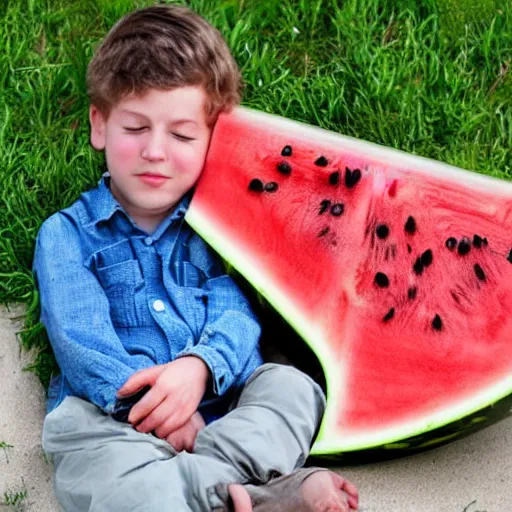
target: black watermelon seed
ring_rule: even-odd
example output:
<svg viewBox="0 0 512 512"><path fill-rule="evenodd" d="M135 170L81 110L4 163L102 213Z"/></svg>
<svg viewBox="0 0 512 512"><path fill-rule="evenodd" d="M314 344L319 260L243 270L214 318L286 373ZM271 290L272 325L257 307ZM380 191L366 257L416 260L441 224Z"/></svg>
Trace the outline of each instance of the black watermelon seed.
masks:
<svg viewBox="0 0 512 512"><path fill-rule="evenodd" d="M433 329L440 331L442 328L442 321L439 315L437 314L436 314L432 322L432 325Z"/></svg>
<svg viewBox="0 0 512 512"><path fill-rule="evenodd" d="M446 240L445 245L449 250L453 250L457 245L457 239L453 237L451 237Z"/></svg>
<svg viewBox="0 0 512 512"><path fill-rule="evenodd" d="M480 265L479 264L475 264L474 267L474 271L476 276L480 281L484 281L486 280L486 276L484 271Z"/></svg>
<svg viewBox="0 0 512 512"><path fill-rule="evenodd" d="M410 244L407 244L407 248L409 254L410 253L412 252L412 246L411 248Z"/></svg>
<svg viewBox="0 0 512 512"><path fill-rule="evenodd" d="M291 166L286 162L280 162L277 166L277 171L284 175L289 175L291 172Z"/></svg>
<svg viewBox="0 0 512 512"><path fill-rule="evenodd" d="M425 268L431 265L433 260L433 254L431 249L427 249L421 256L421 262Z"/></svg>
<svg viewBox="0 0 512 512"><path fill-rule="evenodd" d="M315 165L322 167L324 167L328 165L328 161L324 156L320 156L315 162Z"/></svg>
<svg viewBox="0 0 512 512"><path fill-rule="evenodd" d="M264 185L264 190L271 193L276 192L278 189L278 184L275 182L270 182Z"/></svg>
<svg viewBox="0 0 512 512"><path fill-rule="evenodd" d="M487 246L488 245L488 241L487 238L483 237L485 238L482 239L483 245Z"/></svg>
<svg viewBox="0 0 512 512"><path fill-rule="evenodd" d="M352 172L347 166L345 173L345 184L348 188L352 187Z"/></svg>
<svg viewBox="0 0 512 512"><path fill-rule="evenodd" d="M385 316L384 315L383 321L386 322L390 320L394 317L395 312L394 308L391 308Z"/></svg>
<svg viewBox="0 0 512 512"><path fill-rule="evenodd" d="M326 199L321 202L321 206L319 212L319 214L321 214L325 213L330 206L331 205L331 201Z"/></svg>
<svg viewBox="0 0 512 512"><path fill-rule="evenodd" d="M465 255L469 253L471 248L470 240L465 237L459 242L458 246L457 251L458 249L458 254L463 255Z"/></svg>
<svg viewBox="0 0 512 512"><path fill-rule="evenodd" d="M414 271L416 275L420 275L423 273L424 267L424 266L421 260L421 257L418 257L416 261L413 266L413 271Z"/></svg>
<svg viewBox="0 0 512 512"><path fill-rule="evenodd" d="M286 145L282 150L281 155L287 157L292 156L292 148L290 145Z"/></svg>
<svg viewBox="0 0 512 512"><path fill-rule="evenodd" d="M338 171L331 173L329 177L329 183L332 185L338 185L340 177L340 172Z"/></svg>
<svg viewBox="0 0 512 512"><path fill-rule="evenodd" d="M337 217L338 216L342 215L344 211L344 204L340 203L337 203L331 206L330 212L332 215Z"/></svg>
<svg viewBox="0 0 512 512"><path fill-rule="evenodd" d="M385 288L389 286L389 280L387 276L383 273L379 272L375 275L375 281L374 279L375 284L382 288Z"/></svg>
<svg viewBox="0 0 512 512"><path fill-rule="evenodd" d="M473 246L479 248L481 248L483 240L479 235L475 234L473 238Z"/></svg>
<svg viewBox="0 0 512 512"><path fill-rule="evenodd" d="M325 227L319 232L318 237L320 237L324 236L329 232L330 228L328 227L329 226Z"/></svg>
<svg viewBox="0 0 512 512"><path fill-rule="evenodd" d="M507 259L511 264L512 262L512 249L511 249L508 255Z"/></svg>
<svg viewBox="0 0 512 512"><path fill-rule="evenodd" d="M406 232L410 234L414 234L416 231L416 224L415 219L411 216L409 216L405 224L404 228Z"/></svg>
<svg viewBox="0 0 512 512"><path fill-rule="evenodd" d="M352 173L352 186L355 186L360 180L362 175L360 170L359 169L355 169Z"/></svg>
<svg viewBox="0 0 512 512"><path fill-rule="evenodd" d="M361 171L358 169L353 170L355 171L351 171L347 166L345 174L345 184L347 188L351 188L353 187L360 181L361 177Z"/></svg>
<svg viewBox="0 0 512 512"><path fill-rule="evenodd" d="M416 298L417 294L417 287L410 287L408 290L408 298L409 300L413 300Z"/></svg>
<svg viewBox="0 0 512 512"><path fill-rule="evenodd" d="M261 192L264 190L264 186L262 181L258 179L255 178L254 180L253 178L249 184L249 190L256 192Z"/></svg>
<svg viewBox="0 0 512 512"><path fill-rule="evenodd" d="M389 233L389 229L387 225L383 224L382 224L378 226L377 225L376 231L377 237L380 239L385 239L388 237Z"/></svg>

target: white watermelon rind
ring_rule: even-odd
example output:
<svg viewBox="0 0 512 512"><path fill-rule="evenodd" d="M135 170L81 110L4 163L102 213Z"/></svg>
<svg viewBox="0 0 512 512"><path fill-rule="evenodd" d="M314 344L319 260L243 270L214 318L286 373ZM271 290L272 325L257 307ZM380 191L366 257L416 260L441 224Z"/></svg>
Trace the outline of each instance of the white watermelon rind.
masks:
<svg viewBox="0 0 512 512"><path fill-rule="evenodd" d="M422 435L463 419L499 401L512 393L512 375L508 376L481 392L457 403L447 403L442 410L435 411L422 417L394 427L385 428L378 431L353 434L335 428L337 404L343 401L343 397L329 391L343 389L345 370L329 350L327 342L322 339L322 325L313 323L302 314L300 309L291 298L285 296L273 283L272 277L268 275L256 259L235 244L231 234L227 233L212 217L208 212L202 212L200 205L192 200L185 218L189 225L227 261L251 283L288 322L317 355L326 377L328 400L326 412L316 441L311 451L312 455L325 455L370 449L393 443L416 436ZM279 130L293 138L294 134L303 137L306 130L309 139L328 145L336 145L339 150L361 154L370 159L387 163L393 162L396 169L413 169L417 173L459 185L463 182L465 186L497 196L512 197L512 183L397 150L342 135L277 116L239 107L230 115L272 128L279 124Z"/></svg>

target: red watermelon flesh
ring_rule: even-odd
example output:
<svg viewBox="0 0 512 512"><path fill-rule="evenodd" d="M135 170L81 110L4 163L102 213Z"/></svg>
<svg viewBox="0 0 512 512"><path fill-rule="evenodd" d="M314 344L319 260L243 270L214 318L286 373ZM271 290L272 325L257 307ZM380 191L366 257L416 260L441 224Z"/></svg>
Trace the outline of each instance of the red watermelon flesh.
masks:
<svg viewBox="0 0 512 512"><path fill-rule="evenodd" d="M328 408L313 452L333 453L370 448L425 433L469 415L512 393L512 184L339 135L285 119L240 108L218 119L205 167L187 216L188 222L259 290L298 332L317 355L327 378Z"/></svg>

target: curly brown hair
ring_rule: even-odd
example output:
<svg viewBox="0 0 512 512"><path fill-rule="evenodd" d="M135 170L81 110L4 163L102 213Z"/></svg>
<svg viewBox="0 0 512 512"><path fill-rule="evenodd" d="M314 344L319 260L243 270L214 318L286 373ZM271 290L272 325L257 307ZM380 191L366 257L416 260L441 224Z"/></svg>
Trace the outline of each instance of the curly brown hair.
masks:
<svg viewBox="0 0 512 512"><path fill-rule="evenodd" d="M87 88L90 101L108 118L112 108L128 94L142 95L150 89L167 90L183 86L203 86L207 96L205 117L209 125L213 125L219 113L230 109L240 103L243 85L239 69L225 41L219 31L203 18L187 7L174 5L155 5L135 11L121 18L111 29L95 52L87 70Z"/></svg>

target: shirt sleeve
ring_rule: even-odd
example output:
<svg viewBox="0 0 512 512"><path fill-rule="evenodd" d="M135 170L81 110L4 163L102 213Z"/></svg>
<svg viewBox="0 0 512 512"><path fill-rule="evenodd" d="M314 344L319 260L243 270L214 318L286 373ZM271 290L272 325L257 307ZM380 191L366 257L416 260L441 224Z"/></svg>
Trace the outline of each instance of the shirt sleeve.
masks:
<svg viewBox="0 0 512 512"><path fill-rule="evenodd" d="M83 250L78 230L70 219L59 213L49 218L42 226L37 236L33 269L40 296L41 320L45 326L58 364L76 395L93 403L108 413L112 412L116 401L116 392L135 371L133 358L127 353L115 331L110 317L109 302L97 278L84 264Z"/></svg>
<svg viewBox="0 0 512 512"><path fill-rule="evenodd" d="M213 390L215 394L222 395L228 390L242 372L249 359L258 349L261 327L246 298L238 287L228 275L208 279L205 285L207 308L206 322L196 345L179 353L177 357L192 355L199 357L205 362L211 373L213 380Z"/></svg>

